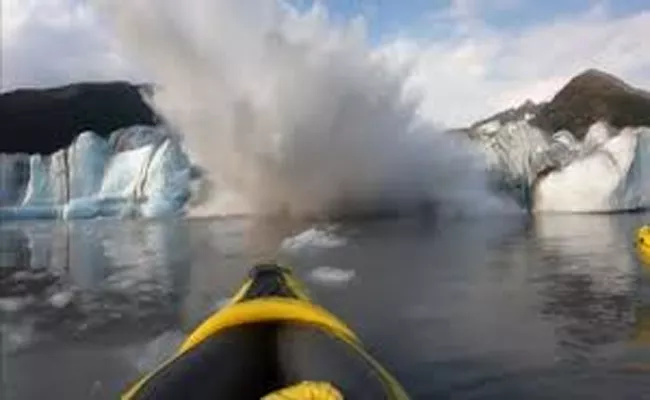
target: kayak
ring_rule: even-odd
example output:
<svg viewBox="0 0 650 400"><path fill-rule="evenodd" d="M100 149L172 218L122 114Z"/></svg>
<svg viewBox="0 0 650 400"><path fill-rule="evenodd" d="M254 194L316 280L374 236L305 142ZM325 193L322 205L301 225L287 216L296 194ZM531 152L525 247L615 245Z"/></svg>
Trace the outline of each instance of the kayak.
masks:
<svg viewBox="0 0 650 400"><path fill-rule="evenodd" d="M122 396L123 400L154 399L158 400L177 399L238 399L265 400L298 399L330 400L345 399L408 399L406 392L396 379L369 353L357 335L340 319L325 309L311 301L304 288L286 267L274 264L263 264L253 267L247 279L226 306L207 318L187 337L174 356L136 383Z"/></svg>
<svg viewBox="0 0 650 400"><path fill-rule="evenodd" d="M638 229L636 235L636 246L637 252L641 261L646 265L650 265L650 226L646 225Z"/></svg>

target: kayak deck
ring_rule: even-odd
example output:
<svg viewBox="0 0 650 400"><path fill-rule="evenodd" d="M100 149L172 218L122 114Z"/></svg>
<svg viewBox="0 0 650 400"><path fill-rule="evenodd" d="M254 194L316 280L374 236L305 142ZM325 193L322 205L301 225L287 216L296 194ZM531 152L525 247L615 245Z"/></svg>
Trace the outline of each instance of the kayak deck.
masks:
<svg viewBox="0 0 650 400"><path fill-rule="evenodd" d="M188 338L174 357L135 385L122 399L276 399L270 393L307 382L307 387L314 389L309 397L289 397L293 398L336 399L406 399L405 392L393 377L373 358L367 353L359 339L344 323L324 309L310 302L306 293L287 269L274 265L262 265L253 269L251 276L225 308L209 317Z"/></svg>

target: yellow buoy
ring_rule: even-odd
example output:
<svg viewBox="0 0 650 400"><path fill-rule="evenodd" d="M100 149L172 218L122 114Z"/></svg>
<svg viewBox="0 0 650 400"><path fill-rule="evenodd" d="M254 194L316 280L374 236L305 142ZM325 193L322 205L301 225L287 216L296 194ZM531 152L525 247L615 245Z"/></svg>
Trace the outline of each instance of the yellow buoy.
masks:
<svg viewBox="0 0 650 400"><path fill-rule="evenodd" d="M644 264L650 266L650 226L646 225L637 230L636 239L636 247L639 257Z"/></svg>

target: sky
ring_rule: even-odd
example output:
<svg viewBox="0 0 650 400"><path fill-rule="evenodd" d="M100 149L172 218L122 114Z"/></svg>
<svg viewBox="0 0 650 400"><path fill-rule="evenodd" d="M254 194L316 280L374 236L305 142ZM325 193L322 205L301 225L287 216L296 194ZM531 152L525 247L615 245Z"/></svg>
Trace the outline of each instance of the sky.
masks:
<svg viewBox="0 0 650 400"><path fill-rule="evenodd" d="M530 99L536 101L548 100L571 77L588 68L599 68L619 76L633 85L650 88L650 10L650 0L383 0L321 0L320 4L327 9L332 24L344 24L355 19L363 21L371 53L382 56L390 66L410 65L412 69L406 83L407 88L419 94L422 100L421 113L435 122L448 126L462 126ZM2 87L4 91L26 86L37 87L58 85L76 81L114 79L146 80L146 75L121 54L116 41L88 0L2 0ZM314 3L307 0L285 0L298 10L307 11Z"/></svg>
<svg viewBox="0 0 650 400"><path fill-rule="evenodd" d="M442 39L457 32L459 20L463 18L475 18L476 22L480 22L495 29L514 33L518 33L534 27L550 23L555 19L580 15L592 8L598 6L608 8L611 17L624 17L650 9L650 1L646 0L602 1L586 0L433 0L332 0L323 2L333 14L342 20L352 18L362 14L368 22L371 39L375 43L400 34L404 34L420 38ZM310 0L295 0L291 2L300 9L308 9L314 2Z"/></svg>

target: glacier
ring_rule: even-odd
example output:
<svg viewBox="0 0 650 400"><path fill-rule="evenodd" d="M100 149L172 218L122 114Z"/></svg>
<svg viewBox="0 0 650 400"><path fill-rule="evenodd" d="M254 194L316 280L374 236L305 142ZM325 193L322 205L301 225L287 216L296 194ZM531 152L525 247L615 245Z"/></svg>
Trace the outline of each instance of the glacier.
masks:
<svg viewBox="0 0 650 400"><path fill-rule="evenodd" d="M143 126L137 125L117 130L105 139L90 131L80 133L71 145L50 155L28 154L0 154L0 220L19 219L78 219L108 217L152 218L184 214L195 191L194 180L198 178L196 169L183 149L179 137L164 126ZM626 211L650 208L650 127L629 127L618 130L603 122L594 123L580 142L571 132L564 130L551 134L533 126L525 119L506 123L488 122L469 133L485 159L492 185L497 191L506 191L514 196L520 204L533 212L544 213L565 212L569 213Z"/></svg>
<svg viewBox="0 0 650 400"><path fill-rule="evenodd" d="M530 203L530 195L529 190L535 173L532 169L536 163L535 158L550 146L544 132L531 126L525 121L517 121L502 125L498 124L485 124L470 135L476 144L478 149L485 158L491 184L497 191L506 191L514 195L520 205L525 206Z"/></svg>
<svg viewBox="0 0 650 400"><path fill-rule="evenodd" d="M162 126L142 126L136 125L113 132L107 140L90 131L82 132L68 148L62 149L50 155L6 154L0 156L0 219L72 219L106 217L138 217L151 218L182 214L184 207L191 195L194 169L177 136Z"/></svg>
<svg viewBox="0 0 650 400"><path fill-rule="evenodd" d="M566 130L559 131L551 135L531 125L525 119L501 125L495 124L486 124L473 132L473 138L484 155L498 189L511 191L531 211L541 213L588 213L638 210L650 207L650 127L629 127L619 130L602 121L593 124L582 141L578 141L572 133Z"/></svg>

